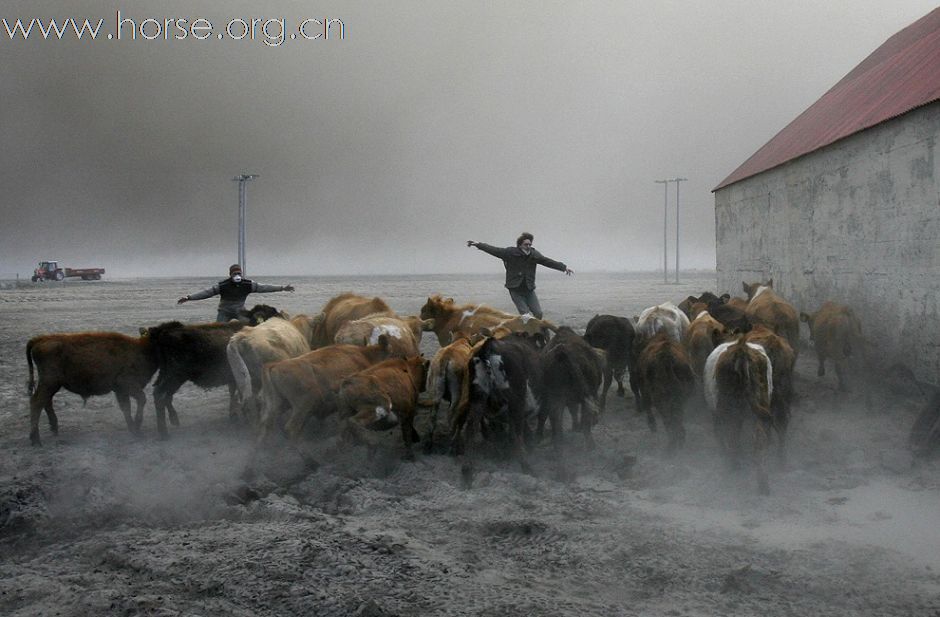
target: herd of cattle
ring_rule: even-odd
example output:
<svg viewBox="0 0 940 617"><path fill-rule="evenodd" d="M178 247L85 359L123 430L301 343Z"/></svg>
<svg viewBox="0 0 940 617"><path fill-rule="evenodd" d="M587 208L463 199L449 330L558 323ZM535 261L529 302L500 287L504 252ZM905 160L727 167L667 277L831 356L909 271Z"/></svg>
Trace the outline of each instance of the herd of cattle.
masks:
<svg viewBox="0 0 940 617"><path fill-rule="evenodd" d="M784 459L800 320L807 321L823 375L826 359L833 361L841 389L846 387L846 364L861 341L860 322L849 308L826 302L815 315L800 314L773 290L772 281L743 285L747 299L709 293L648 308L635 318L596 314L582 334L527 315L512 315L484 305L458 304L451 298L429 297L417 316L399 317L383 300L346 293L331 299L316 316L291 317L263 304L245 312L241 321L187 325L174 321L141 330L139 337L103 332L40 335L28 341L31 443L40 445L39 418L44 408L53 434L58 431L52 398L62 387L85 398L114 392L130 431L140 431L146 386L156 372L153 396L159 435L167 438L166 414L175 427L179 422L172 397L187 380L204 388L229 386L231 415L242 417L255 431L260 446L276 431L298 441L311 420L341 414L344 438L372 444L371 432L400 426L406 458L413 458L412 445L422 440L427 452L434 444L440 406L446 405L449 448L459 456L464 483L470 485L483 439L507 447L525 471L532 471L526 456L550 422L555 459L562 466L561 447L565 408L588 446L614 379L623 397L625 376L652 432L662 421L671 453L684 444L683 409L694 392L702 392L713 415L716 438L728 465L740 466L744 421L754 424L753 445L759 492L769 492L765 450L775 434L780 460ZM418 352L422 333L434 332L441 347L429 362ZM420 438L413 424L419 404L431 407L428 435ZM138 403L132 417L131 397Z"/></svg>

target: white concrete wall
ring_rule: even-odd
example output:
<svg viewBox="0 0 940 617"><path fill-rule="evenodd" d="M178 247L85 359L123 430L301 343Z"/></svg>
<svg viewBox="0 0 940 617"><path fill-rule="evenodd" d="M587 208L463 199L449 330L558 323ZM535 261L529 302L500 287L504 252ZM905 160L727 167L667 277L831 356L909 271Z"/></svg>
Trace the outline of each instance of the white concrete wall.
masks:
<svg viewBox="0 0 940 617"><path fill-rule="evenodd" d="M775 289L802 311L814 312L823 301L831 300L855 307L881 367L899 362L913 370L918 379L940 385L940 157L936 146L940 135L940 103L933 103L805 156L716 192L716 229L719 290L743 296L741 284L773 277Z"/></svg>

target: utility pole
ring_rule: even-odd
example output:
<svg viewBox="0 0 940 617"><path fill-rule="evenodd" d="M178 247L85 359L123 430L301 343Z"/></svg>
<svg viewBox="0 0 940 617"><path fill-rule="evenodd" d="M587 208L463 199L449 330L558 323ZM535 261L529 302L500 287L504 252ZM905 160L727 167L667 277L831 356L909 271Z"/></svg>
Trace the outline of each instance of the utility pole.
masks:
<svg viewBox="0 0 940 617"><path fill-rule="evenodd" d="M668 183L672 181L668 179L661 180L655 180L655 183L660 183L664 185L664 237L663 252L664 274L664 283L668 283L667 249L667 220L668 198Z"/></svg>
<svg viewBox="0 0 940 617"><path fill-rule="evenodd" d="M676 250L676 259L675 280L675 284L679 284L679 208L679 186L682 181L688 181L684 178L677 177L670 181L676 182Z"/></svg>
<svg viewBox="0 0 940 617"><path fill-rule="evenodd" d="M236 261L241 266L243 274L247 275L247 268L245 252L246 238L246 228L247 190L246 183L258 177L260 174L241 174L234 177L233 181L238 181L239 201L238 236L237 241L237 254Z"/></svg>

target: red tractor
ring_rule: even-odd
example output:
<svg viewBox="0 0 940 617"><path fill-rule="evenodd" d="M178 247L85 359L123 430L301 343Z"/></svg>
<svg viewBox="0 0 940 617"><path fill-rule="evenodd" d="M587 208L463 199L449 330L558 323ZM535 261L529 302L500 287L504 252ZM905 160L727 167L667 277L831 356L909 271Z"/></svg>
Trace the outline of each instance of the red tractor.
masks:
<svg viewBox="0 0 940 617"><path fill-rule="evenodd" d="M83 280L101 280L101 275L105 273L105 268L84 268L80 269L64 268L66 269L59 268L57 261L41 261L38 268L34 270L34 275L30 278L34 282L38 282L50 280L61 281L68 277L79 277Z"/></svg>

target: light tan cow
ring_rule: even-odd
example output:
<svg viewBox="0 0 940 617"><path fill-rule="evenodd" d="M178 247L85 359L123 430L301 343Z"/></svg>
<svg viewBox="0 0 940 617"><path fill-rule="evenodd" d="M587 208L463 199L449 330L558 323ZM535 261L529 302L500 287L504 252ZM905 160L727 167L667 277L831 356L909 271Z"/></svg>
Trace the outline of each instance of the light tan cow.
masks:
<svg viewBox="0 0 940 617"><path fill-rule="evenodd" d="M260 401L258 395L261 385L263 366L267 363L296 357L311 350L315 320L302 314L288 320L281 318L273 318L253 327L245 327L231 337L226 350L230 366L241 397L243 412L249 420L255 423L258 419L257 414Z"/></svg>
<svg viewBox="0 0 940 617"><path fill-rule="evenodd" d="M452 448L459 449L459 436L465 422L469 398L470 376L470 362L476 350L480 348L485 340L484 336L473 345L467 337L461 336L450 344L440 349L431 360L428 371L426 390L431 404L430 430L425 442L425 452L430 452L433 447L434 433L436 429L441 400L447 399L448 403L449 440Z"/></svg>
<svg viewBox="0 0 940 617"><path fill-rule="evenodd" d="M385 301L378 297L368 298L350 292L346 292L335 297L328 301L321 311L314 319L314 334L311 345L314 349L332 344L341 326L347 322L366 317L382 315L395 316L395 314Z"/></svg>
<svg viewBox="0 0 940 617"><path fill-rule="evenodd" d="M453 338L461 335L468 336L479 333L482 328L495 328L505 321L510 320L516 316L482 304L477 305L471 304L457 305L453 298L444 298L438 294L428 298L420 313L422 319L434 319L433 329L442 347L448 345Z"/></svg>
<svg viewBox="0 0 940 617"><path fill-rule="evenodd" d="M347 322L340 327L334 338L335 344L372 345L377 344L379 338L383 333L389 337L391 355L402 356L409 356L418 355L422 335L425 330L430 330L433 324L432 320L423 320L418 316L398 317L381 314L373 315Z"/></svg>
<svg viewBox="0 0 940 617"><path fill-rule="evenodd" d="M689 352L691 366L696 378L701 381L708 356L716 346L716 338L720 338L721 334L726 328L707 311L700 311L690 324L685 340L685 344Z"/></svg>

